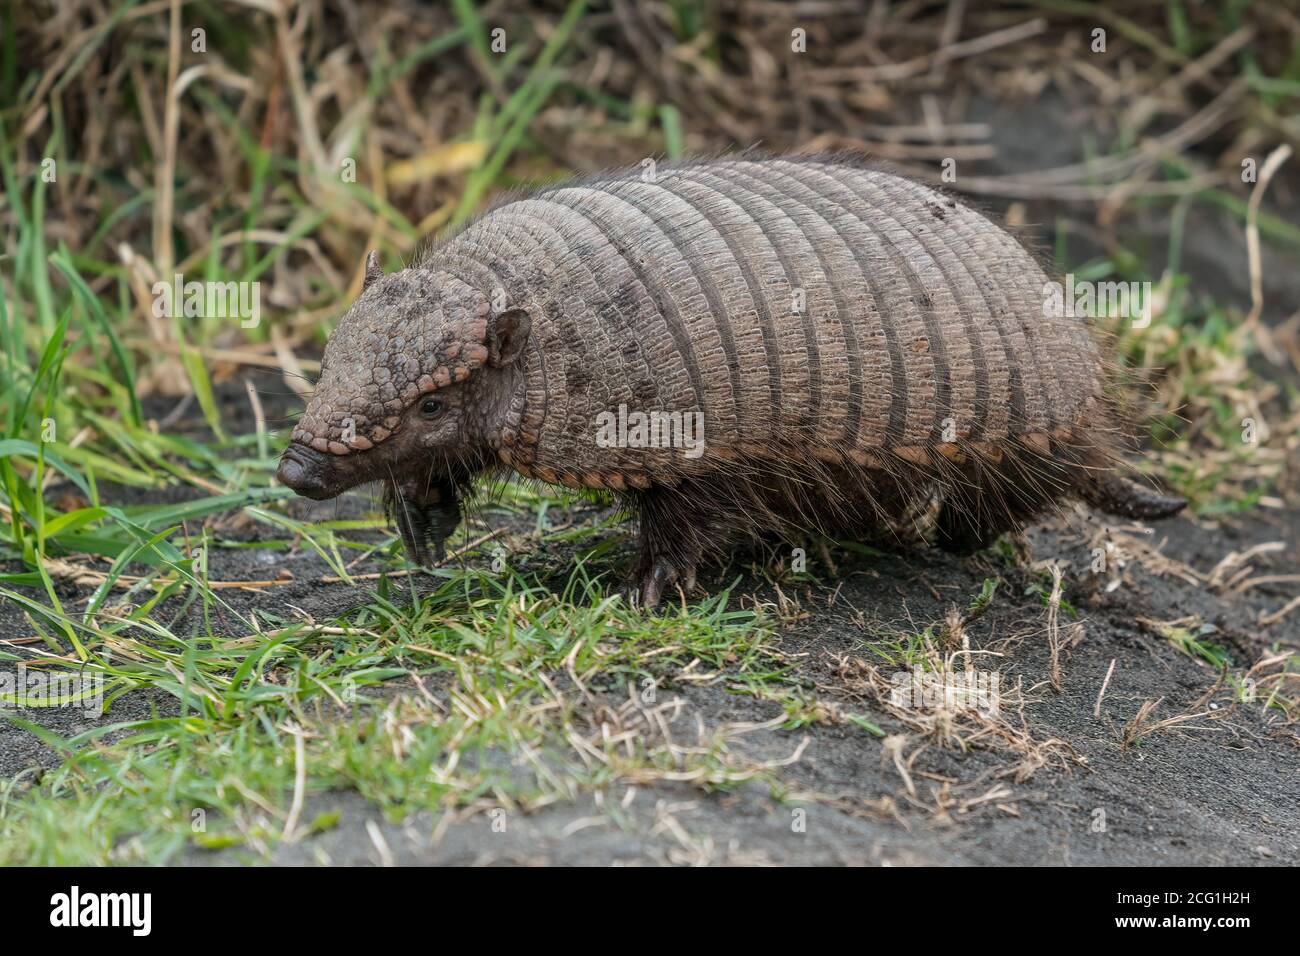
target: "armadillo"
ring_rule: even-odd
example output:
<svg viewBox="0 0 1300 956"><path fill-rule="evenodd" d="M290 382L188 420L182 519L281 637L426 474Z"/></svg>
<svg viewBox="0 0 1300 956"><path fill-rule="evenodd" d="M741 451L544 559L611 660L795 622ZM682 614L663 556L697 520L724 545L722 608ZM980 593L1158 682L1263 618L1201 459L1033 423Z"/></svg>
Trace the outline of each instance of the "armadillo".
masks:
<svg viewBox="0 0 1300 956"><path fill-rule="evenodd" d="M363 482L380 481L407 553L422 564L440 556L479 475L500 468L548 484L610 491L639 518L639 553L631 582L642 603L653 607L672 588L693 589L698 565L744 536L826 534L872 537L898 532L899 516L929 509L928 542L969 553L1072 495L1109 512L1137 518L1167 517L1185 504L1120 476L1106 362L1086 320L1044 309L1047 273L1010 233L943 192L844 157L723 158L607 173L508 198L432 248L409 267L384 276L373 252L367 260L363 292L328 339L318 383L277 470L279 481L308 498L330 498Z"/></svg>

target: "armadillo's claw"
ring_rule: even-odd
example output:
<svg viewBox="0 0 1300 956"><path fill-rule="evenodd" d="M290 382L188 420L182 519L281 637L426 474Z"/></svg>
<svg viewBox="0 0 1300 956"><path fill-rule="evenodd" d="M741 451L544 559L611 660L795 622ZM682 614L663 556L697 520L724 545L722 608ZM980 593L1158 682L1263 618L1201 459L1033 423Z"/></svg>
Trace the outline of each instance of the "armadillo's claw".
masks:
<svg viewBox="0 0 1300 956"><path fill-rule="evenodd" d="M660 557L653 561L648 570L641 572L634 576L632 593L635 604L647 610L657 608L666 594L675 589L679 589L684 594L689 594L696 586L696 569L693 564L682 569L666 558Z"/></svg>
<svg viewBox="0 0 1300 956"><path fill-rule="evenodd" d="M641 605L648 609L652 609L658 606L662 599L664 592L677 581L678 575L675 569L661 559L655 563L649 572L643 577L640 592Z"/></svg>
<svg viewBox="0 0 1300 956"><path fill-rule="evenodd" d="M399 497L395 504L394 519L400 534L406 554L413 563L428 567L431 563L427 543L429 529L425 509L415 506Z"/></svg>
<svg viewBox="0 0 1300 956"><path fill-rule="evenodd" d="M437 563L446 560L446 549L445 544L460 524L461 516L459 507L454 500L450 504L444 503L426 508L425 517L428 527L428 536L433 548L434 559Z"/></svg>

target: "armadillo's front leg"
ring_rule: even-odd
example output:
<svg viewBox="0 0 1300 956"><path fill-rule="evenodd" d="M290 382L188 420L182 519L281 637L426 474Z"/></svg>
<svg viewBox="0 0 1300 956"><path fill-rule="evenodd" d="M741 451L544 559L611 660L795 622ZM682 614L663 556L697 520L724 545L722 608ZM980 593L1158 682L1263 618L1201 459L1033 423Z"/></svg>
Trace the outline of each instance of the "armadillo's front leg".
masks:
<svg viewBox="0 0 1300 956"><path fill-rule="evenodd" d="M640 514L640 557L633 572L631 584L639 604L646 608L654 608L679 586L684 594L692 591L696 585L697 565L708 547L710 534L715 523L692 502L692 496L684 489L664 489L651 490L638 496L637 503Z"/></svg>
<svg viewBox="0 0 1300 956"><path fill-rule="evenodd" d="M429 478L400 483L389 482L386 488L387 507L399 531L408 557L414 562L426 567L445 558L445 541L454 533L462 519L454 483Z"/></svg>

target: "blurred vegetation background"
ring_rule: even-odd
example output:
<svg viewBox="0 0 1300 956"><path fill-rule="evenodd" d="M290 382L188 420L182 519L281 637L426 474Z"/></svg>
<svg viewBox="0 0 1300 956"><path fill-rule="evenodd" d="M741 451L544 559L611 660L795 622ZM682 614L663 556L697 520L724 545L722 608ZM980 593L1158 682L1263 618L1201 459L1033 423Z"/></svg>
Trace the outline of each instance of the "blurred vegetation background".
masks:
<svg viewBox="0 0 1300 956"><path fill-rule="evenodd" d="M1285 4L1156 0L1119 5L1053 0L1020 3L746 2L478 3L242 0L235 2L40 0L5 7L0 54L3 273L10 389L20 386L64 315L84 334L63 365L64 380L91 409L140 424L140 403L156 396L191 396L216 434L226 434L214 387L247 369L285 369L287 386L301 392L331 322L358 290L363 252L378 247L393 268L442 230L460 224L500 190L608 166L755 147L770 151L860 150L935 182L946 159L956 163L955 188L1019 226L1085 279L1117 274L1160 281L1172 293L1197 253L1216 266L1190 280L1191 297L1165 296L1164 332L1127 345L1141 365L1182 362L1183 326L1193 318L1217 345L1226 333L1195 300L1204 291L1246 311L1250 300L1243 239L1250 184L1242 182L1241 163L1286 142L1300 148L1300 17ZM218 317L170 320L153 316L151 287L179 272L189 279L262 281L262 321L255 329ZM1283 175L1273 189L1290 214L1263 211L1265 316L1284 321L1296 305L1295 177ZM1201 411L1188 367L1161 394L1162 405L1195 425ZM1257 413L1260 395L1248 390L1230 402ZM33 427L8 410L8 437ZM1202 233L1199 209L1225 216ZM1182 235L1189 221L1209 244ZM1169 420L1165 441L1186 430Z"/></svg>

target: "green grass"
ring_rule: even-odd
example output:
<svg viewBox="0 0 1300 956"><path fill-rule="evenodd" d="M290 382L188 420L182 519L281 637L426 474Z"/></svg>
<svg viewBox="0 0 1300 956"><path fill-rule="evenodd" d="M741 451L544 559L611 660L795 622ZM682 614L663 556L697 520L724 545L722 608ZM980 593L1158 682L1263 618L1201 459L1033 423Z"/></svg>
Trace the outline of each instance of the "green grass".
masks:
<svg viewBox="0 0 1300 956"><path fill-rule="evenodd" d="M102 673L114 692L153 690L177 713L103 726L72 740L61 740L31 722L23 725L69 759L35 786L31 779L10 780L0 794L0 863L159 863L188 848L244 847L263 853L287 836L303 835L289 820L295 795L353 788L396 820L414 809L440 810L484 800L508 808L537 806L551 798L628 779L696 772L702 784L723 788L760 774L729 756L723 739L683 752L644 733L632 748L605 738L583 702L584 695L636 696L642 707L670 698L674 675L691 662L728 673L725 681L739 691L780 680L784 668L768 648L772 628L750 612L728 610L726 592L684 611L647 618L578 567L565 582L539 583L477 570L442 571L437 588L422 596L373 600L325 628L258 613L259 632L183 639L151 621L111 636L67 618L89 649L82 674ZM374 691L394 680L406 692L396 697ZM196 809L207 826L195 831Z"/></svg>

